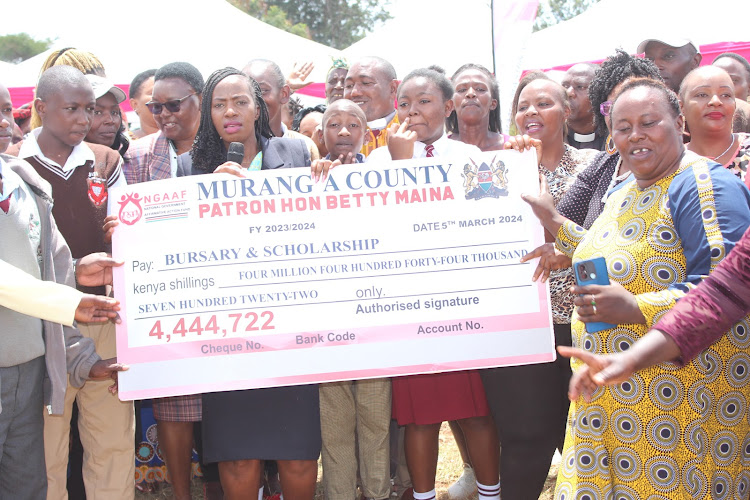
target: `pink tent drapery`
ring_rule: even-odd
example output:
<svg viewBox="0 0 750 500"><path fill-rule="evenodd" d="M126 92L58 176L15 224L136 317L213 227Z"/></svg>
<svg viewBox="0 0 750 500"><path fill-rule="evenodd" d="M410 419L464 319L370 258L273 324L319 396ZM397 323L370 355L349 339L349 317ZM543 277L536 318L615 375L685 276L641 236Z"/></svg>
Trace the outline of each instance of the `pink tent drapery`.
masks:
<svg viewBox="0 0 750 500"><path fill-rule="evenodd" d="M727 52L733 52L741 55L746 59L750 60L750 42L720 42L700 46L700 51L702 55L701 65L711 64L716 57L722 53ZM554 70L565 71L576 63L568 64L541 69L547 71ZM602 60L596 61L579 61L582 62L587 62L600 63ZM540 68L527 68L526 72L533 70L537 70Z"/></svg>
<svg viewBox="0 0 750 500"><path fill-rule="evenodd" d="M711 44L701 45L700 50L703 55L702 64L703 65L712 63L716 56L724 52L735 52L750 60L750 42L721 42ZM15 87L9 89L14 109L33 100L34 91L34 87ZM324 98L324 83L314 83L299 90L299 93L310 96ZM574 64L568 64L544 69L544 71L551 70L565 70ZM127 100L121 104L123 111L132 111ZM128 94L129 84L117 84L122 89Z"/></svg>
<svg viewBox="0 0 750 500"><path fill-rule="evenodd" d="M14 109L17 108L32 101L34 97L34 87L15 87L9 89ZM321 98L325 97L325 83L314 83L297 91L298 93ZM125 112L133 111L128 101L128 99L121 104L121 109ZM116 84L120 88L128 95L130 84Z"/></svg>

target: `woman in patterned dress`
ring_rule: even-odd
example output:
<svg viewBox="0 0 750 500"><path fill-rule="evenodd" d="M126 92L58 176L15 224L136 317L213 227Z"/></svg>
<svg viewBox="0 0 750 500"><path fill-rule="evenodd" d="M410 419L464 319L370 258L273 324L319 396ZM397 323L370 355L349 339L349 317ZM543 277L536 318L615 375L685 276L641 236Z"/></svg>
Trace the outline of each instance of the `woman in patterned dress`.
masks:
<svg viewBox="0 0 750 500"><path fill-rule="evenodd" d="M567 360L559 359L552 363L481 370L482 380L501 443L500 468L503 498L514 499L538 498L543 488L555 450L562 447L569 403L566 394L571 371ZM599 151L592 150L578 150L564 143L566 120L570 110L565 89L541 73L532 73L521 79L513 103L513 113L518 131L525 135L512 138L505 146L518 149L533 144L543 147L539 159L538 173L546 180L556 204L573 183L579 171L583 169ZM574 283L571 269L554 272L551 280L552 304L555 340L556 345L571 345L570 320L573 309L573 296L569 290Z"/></svg>
<svg viewBox="0 0 750 500"><path fill-rule="evenodd" d="M556 214L549 195L525 196L548 231L557 234L557 248L573 256L573 261L605 256L611 285L574 287L576 310L573 323L573 344L589 353L604 354L625 351L725 257L750 224L750 193L735 176L720 166L683 148L682 135L683 119L676 96L660 82L640 78L624 84L611 110L613 139L635 178L609 196L602 214L588 231ZM571 404L567 433L555 495L560 500L576 498L605 499L746 498L750 476L744 469L750 436L745 391L750 357L744 352L745 338L735 334L726 336L680 371L673 364L662 364L643 370L617 386L598 389L587 402L580 398ZM618 326L595 333L586 333L586 322L608 322ZM581 362L573 361L574 372L579 370Z"/></svg>
<svg viewBox="0 0 750 500"><path fill-rule="evenodd" d="M750 160L750 133L732 133L733 120L736 104L733 82L726 71L716 66L703 66L692 71L686 76L681 85L679 96L691 140L686 148L719 163L746 182L750 182L745 176Z"/></svg>

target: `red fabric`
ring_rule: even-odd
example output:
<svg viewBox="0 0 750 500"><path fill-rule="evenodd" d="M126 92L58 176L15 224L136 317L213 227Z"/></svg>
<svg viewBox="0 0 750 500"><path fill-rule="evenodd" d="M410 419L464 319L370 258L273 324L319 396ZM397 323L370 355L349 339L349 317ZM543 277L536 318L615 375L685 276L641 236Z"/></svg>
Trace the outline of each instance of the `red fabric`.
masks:
<svg viewBox="0 0 750 500"><path fill-rule="evenodd" d="M429 144L431 145L425 145L426 157L434 157L434 145Z"/></svg>
<svg viewBox="0 0 750 500"><path fill-rule="evenodd" d="M13 116L15 120L19 120L20 119L22 120L30 118L31 114L31 108L29 107L30 108L17 109L13 109Z"/></svg>
<svg viewBox="0 0 750 500"><path fill-rule="evenodd" d="M489 415L489 409L483 385L479 374L476 370L397 377L392 379L393 416L401 426L411 423L423 425L480 416Z"/></svg>
<svg viewBox="0 0 750 500"><path fill-rule="evenodd" d="M21 106L34 100L34 93L35 87L10 87L9 90L13 107L14 108L20 108ZM133 111L127 99L120 104L120 107L123 112ZM126 96L129 95L129 84L117 84L115 85L125 92Z"/></svg>
<svg viewBox="0 0 750 500"><path fill-rule="evenodd" d="M4 213L8 213L10 206L10 201L12 196L12 192L7 199L0 201L0 209L2 209Z"/></svg>
<svg viewBox="0 0 750 500"><path fill-rule="evenodd" d="M296 93L302 94L313 97L321 98L325 99L325 83L313 83L296 91Z"/></svg>
<svg viewBox="0 0 750 500"><path fill-rule="evenodd" d="M22 105L33 101L34 97L34 87L11 87L9 90L11 95L11 99L14 108L20 108ZM297 93L320 98L325 98L325 83L313 83L303 88L298 90ZM119 105L123 112L133 111L127 99ZM129 96L129 84L116 84L116 86L122 89Z"/></svg>

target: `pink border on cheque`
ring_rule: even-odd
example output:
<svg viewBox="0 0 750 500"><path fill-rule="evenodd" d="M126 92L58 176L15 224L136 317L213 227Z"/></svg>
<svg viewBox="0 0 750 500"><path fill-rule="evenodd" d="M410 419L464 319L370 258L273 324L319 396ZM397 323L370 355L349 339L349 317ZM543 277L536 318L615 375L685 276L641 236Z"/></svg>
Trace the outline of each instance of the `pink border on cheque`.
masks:
<svg viewBox="0 0 750 500"><path fill-rule="evenodd" d="M401 376L411 374L455 371L473 369L491 368L503 364L510 364L519 365L554 361L554 353L516 356L435 364L404 366L389 368L370 369L295 376L260 379L252 379L230 382L195 384L168 388L148 389L132 391L119 391L120 398L124 400L137 399L145 399L155 397L168 397L172 395L193 394L201 393L248 389L248 383L252 380L253 388L273 387L319 383L347 380Z"/></svg>
<svg viewBox="0 0 750 500"><path fill-rule="evenodd" d="M298 349L318 349L343 345L389 342L403 340L413 334L419 326L429 327L473 321L482 322L483 330L466 330L447 332L430 333L430 338L448 336L471 335L477 333L514 331L549 326L546 311L539 313L523 314L481 318L470 318L447 321L418 323L402 325L355 328L350 329L356 332L357 338L354 342L348 341L329 341L324 344L296 344L297 335L309 336L333 333L346 333L347 330L329 330L270 335L225 338L214 340L203 339L194 341L160 345L120 349L118 344L118 361L130 364L144 363L213 356L226 356L224 352L209 354L201 353L201 347L207 345L218 346L235 344L239 342L254 341L262 344L264 352ZM251 352L242 354L254 354Z"/></svg>

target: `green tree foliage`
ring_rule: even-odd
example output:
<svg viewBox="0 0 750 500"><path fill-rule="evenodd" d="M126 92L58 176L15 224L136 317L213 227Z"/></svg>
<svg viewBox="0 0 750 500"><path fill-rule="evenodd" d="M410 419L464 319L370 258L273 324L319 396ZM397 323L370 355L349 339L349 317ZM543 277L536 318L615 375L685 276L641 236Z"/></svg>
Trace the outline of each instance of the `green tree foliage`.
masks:
<svg viewBox="0 0 750 500"><path fill-rule="evenodd" d="M335 48L343 49L362 38L378 24L392 18L386 9L387 1L377 0L228 0L243 11L268 23L296 34L300 34L297 30L304 30L306 37Z"/></svg>
<svg viewBox="0 0 750 500"><path fill-rule="evenodd" d="M534 24L534 31L538 31L558 23L572 18L582 13L600 0L549 0L547 3L541 2L539 8Z"/></svg>
<svg viewBox="0 0 750 500"><path fill-rule="evenodd" d="M52 39L36 40L26 33L8 34L0 37L0 60L13 63L18 63L45 51L49 48L53 41Z"/></svg>
<svg viewBox="0 0 750 500"><path fill-rule="evenodd" d="M289 20L285 11L278 6L272 5L262 0L228 0L231 4L252 16L257 18L262 21L275 27L305 38L311 38L308 28L304 23L294 23Z"/></svg>
<svg viewBox="0 0 750 500"><path fill-rule="evenodd" d="M362 38L378 24L392 18L384 6L388 3L381 0L268 0L269 4L276 5L282 8L293 22L305 23L308 27L313 40L338 49L343 49Z"/></svg>

